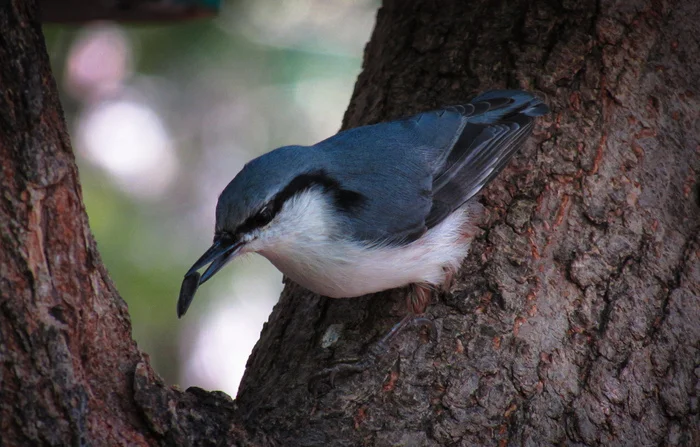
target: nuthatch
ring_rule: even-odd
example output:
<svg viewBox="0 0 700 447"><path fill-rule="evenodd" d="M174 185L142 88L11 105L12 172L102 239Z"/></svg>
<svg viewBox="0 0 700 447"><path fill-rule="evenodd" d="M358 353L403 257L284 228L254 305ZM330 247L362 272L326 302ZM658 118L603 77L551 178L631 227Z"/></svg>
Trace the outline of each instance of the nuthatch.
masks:
<svg viewBox="0 0 700 447"><path fill-rule="evenodd" d="M422 113L409 118L346 130L313 146L288 146L279 148L251 161L237 174L220 195L216 209L216 224L213 244L185 275L177 309L179 317L185 314L199 285L205 282L236 256L252 252L260 253L292 280L315 293L334 298L353 297L413 284L415 289L409 295L409 309L415 314L421 314L427 306L430 287L439 286L457 269L468 252L470 241L463 236L476 208L468 202L504 168L532 131L534 118L548 113L549 109L540 99L523 91L503 90L484 93L465 104ZM197 270L210 264L201 277Z"/></svg>

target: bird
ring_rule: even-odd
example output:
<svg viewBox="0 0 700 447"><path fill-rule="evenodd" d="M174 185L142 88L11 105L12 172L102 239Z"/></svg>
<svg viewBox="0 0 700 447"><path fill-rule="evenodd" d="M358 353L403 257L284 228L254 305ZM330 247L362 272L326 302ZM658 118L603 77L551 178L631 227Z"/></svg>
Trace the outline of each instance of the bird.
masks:
<svg viewBox="0 0 700 447"><path fill-rule="evenodd" d="M288 278L314 293L333 298L351 298L405 286L413 287L407 298L408 315L422 315L430 300L430 291L445 284L459 267L469 251L468 229L481 207L474 197L501 172L531 133L536 118L549 113L549 107L534 94L518 90L494 90L480 94L463 104L424 112L405 118L346 130L311 146L284 146L251 160L228 184L218 198L213 243L185 274L177 304L177 314L180 319L187 311L198 288L232 260L247 253L257 253L265 257ZM198 271L208 266L202 275Z"/></svg>

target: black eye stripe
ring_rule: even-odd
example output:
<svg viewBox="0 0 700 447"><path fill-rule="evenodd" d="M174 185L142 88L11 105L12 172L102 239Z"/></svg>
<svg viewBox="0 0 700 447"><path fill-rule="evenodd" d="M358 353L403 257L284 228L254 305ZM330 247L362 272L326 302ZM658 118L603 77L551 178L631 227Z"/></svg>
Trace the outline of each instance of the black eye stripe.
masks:
<svg viewBox="0 0 700 447"><path fill-rule="evenodd" d="M258 226L263 226L268 224L274 217L276 215L269 206L264 206L254 217L254 218Z"/></svg>
<svg viewBox="0 0 700 447"><path fill-rule="evenodd" d="M244 234L254 229L263 227L273 220L276 214L270 206L264 206L259 212L252 216L247 219L237 230L237 234Z"/></svg>
<svg viewBox="0 0 700 447"><path fill-rule="evenodd" d="M268 206L264 206L258 214L261 218L261 219L269 221L273 219L275 212Z"/></svg>
<svg viewBox="0 0 700 447"><path fill-rule="evenodd" d="M362 205L365 200L364 196L358 192L347 190L342 188L338 181L329 176L325 171L321 170L314 172L300 175L296 177L281 191L276 195L272 202L275 209L275 213L280 210L286 201L297 194L314 186L320 186L333 193L334 203L339 210L346 212Z"/></svg>
<svg viewBox="0 0 700 447"><path fill-rule="evenodd" d="M316 171L316 172L304 174L297 176L266 205L261 208L257 213L250 217L242 224L238 228L236 234L244 234L257 228L261 228L270 223L281 209L286 201L303 191L315 186L320 186L326 190L332 192L335 206L342 212L348 212L362 205L365 201L365 197L359 193L341 188L339 183L328 175L323 171Z"/></svg>

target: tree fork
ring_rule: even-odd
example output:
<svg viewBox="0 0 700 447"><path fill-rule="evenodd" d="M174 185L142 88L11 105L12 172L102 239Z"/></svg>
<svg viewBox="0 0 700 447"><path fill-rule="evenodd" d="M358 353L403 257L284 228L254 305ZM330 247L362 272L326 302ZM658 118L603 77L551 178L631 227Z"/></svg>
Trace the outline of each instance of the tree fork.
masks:
<svg viewBox="0 0 700 447"><path fill-rule="evenodd" d="M700 156L698 4L694 0L610 2L475 2L387 1L381 10L343 127L361 125L461 101L481 90L506 87L539 91L554 113L539 124L531 141L481 198L487 212L471 253L451 285L427 311L441 332L437 346L408 330L398 338L395 351L379 369L337 380L337 388L308 392L308 378L333 361L362 354L402 313L406 289L351 300L324 300L288 283L252 355L237 398L194 388L184 392L161 383L131 339L128 312L105 271L87 224L76 169L33 1L14 0L0 5L0 158L2 165L0 208L0 445L102 445L549 445L700 445L699 389L700 341Z"/></svg>

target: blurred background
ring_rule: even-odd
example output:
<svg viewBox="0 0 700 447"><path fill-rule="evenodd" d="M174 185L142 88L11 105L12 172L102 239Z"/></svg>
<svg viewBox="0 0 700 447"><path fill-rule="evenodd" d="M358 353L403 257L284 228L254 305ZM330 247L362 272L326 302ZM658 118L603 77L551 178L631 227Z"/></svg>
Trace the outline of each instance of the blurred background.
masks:
<svg viewBox="0 0 700 447"><path fill-rule="evenodd" d="M215 206L219 193L248 160L281 145L312 144L337 133L360 69L362 51L373 27L378 0L225 0L217 17L164 24L124 25L100 21L83 25L46 25L44 31L79 167L85 203L102 258L130 310L135 341L151 356L153 366L168 383L223 391L235 396L248 356L282 289L281 274L263 258L255 255L234 261L201 288L186 317L177 320L176 303L183 274L212 243Z"/></svg>

